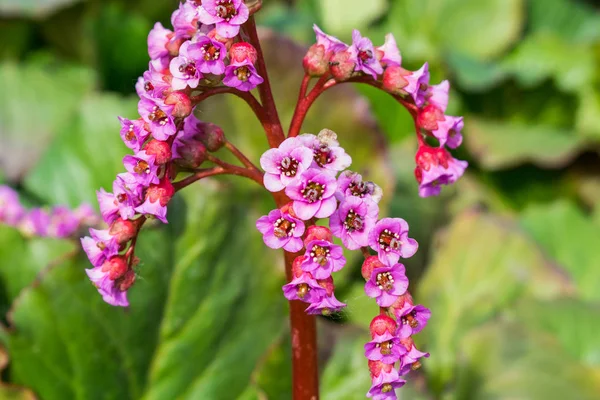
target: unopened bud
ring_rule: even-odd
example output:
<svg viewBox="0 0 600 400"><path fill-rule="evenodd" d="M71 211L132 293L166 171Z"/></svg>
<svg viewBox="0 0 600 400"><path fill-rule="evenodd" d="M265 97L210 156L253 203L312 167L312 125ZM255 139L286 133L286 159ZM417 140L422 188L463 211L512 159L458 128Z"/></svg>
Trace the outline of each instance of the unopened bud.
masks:
<svg viewBox="0 0 600 400"><path fill-rule="evenodd" d="M124 275L115 282L117 289L122 292L127 290L134 284L136 277L135 272L132 270L128 270Z"/></svg>
<svg viewBox="0 0 600 400"><path fill-rule="evenodd" d="M185 93L179 92L172 92L167 96L165 100L165 104L174 106L172 113L173 117L180 118L188 117L191 113L193 108L190 98Z"/></svg>
<svg viewBox="0 0 600 400"><path fill-rule="evenodd" d="M393 94L400 95L404 95L405 93L404 89L408 84L408 80L405 78L410 75L412 72L405 69L399 66L388 66L385 70L383 76L382 84L382 88L386 91Z"/></svg>
<svg viewBox="0 0 600 400"><path fill-rule="evenodd" d="M160 141L155 139L151 139L145 146L144 149L148 155L152 155L155 156L155 164L162 165L166 163L171 160L172 154L171 146L165 141Z"/></svg>
<svg viewBox="0 0 600 400"><path fill-rule="evenodd" d="M356 65L354 61L350 60L350 53L347 51L342 51L334 54L331 58L329 63L330 71L336 81L345 81L349 79L352 75L355 69Z"/></svg>
<svg viewBox="0 0 600 400"><path fill-rule="evenodd" d="M388 316L384 315L378 315L371 321L370 326L370 330L372 338L383 335L387 332L392 335L395 335L397 329L397 325L396 321Z"/></svg>
<svg viewBox="0 0 600 400"><path fill-rule="evenodd" d="M151 203L156 203L154 202L159 201L160 205L164 207L168 204L175 192L174 188L169 179L165 176L157 185L150 185L146 191L146 199L149 199Z"/></svg>
<svg viewBox="0 0 600 400"><path fill-rule="evenodd" d="M299 256L294 259L294 260L292 264L292 269L293 277L296 278L301 277L304 272L301 267L301 264L305 261L306 257L304 256Z"/></svg>
<svg viewBox="0 0 600 400"><path fill-rule="evenodd" d="M257 57L257 52L255 48L249 43L245 42L237 42L230 47L229 52L229 56L232 63L242 63L248 60L251 64L255 64Z"/></svg>
<svg viewBox="0 0 600 400"><path fill-rule="evenodd" d="M417 123L419 127L429 131L432 131L438 129L438 122L444 121L444 115L443 111L434 105L430 104L420 110L417 119Z"/></svg>
<svg viewBox="0 0 600 400"><path fill-rule="evenodd" d="M215 152L224 146L226 139L223 130L217 125L212 123L202 122L198 126L200 132L196 135L200 141L204 144L209 152Z"/></svg>
<svg viewBox="0 0 600 400"><path fill-rule="evenodd" d="M307 233L304 241L305 247L309 243L314 240L322 240L330 242L333 242L333 236L331 231L328 227L313 225L307 228Z"/></svg>
<svg viewBox="0 0 600 400"><path fill-rule="evenodd" d="M169 51L169 55L173 57L177 57L179 53L179 49L185 40L184 38L174 38L170 40L169 40L165 46L165 48Z"/></svg>
<svg viewBox="0 0 600 400"><path fill-rule="evenodd" d="M370 256L366 258L362 265L361 269L361 273L364 279L368 281L371 278L372 272L375 268L382 268L386 266L379 260L378 256L374 255L375 256Z"/></svg>
<svg viewBox="0 0 600 400"><path fill-rule="evenodd" d="M319 44L313 44L309 49L303 59L303 66L305 71L309 76L318 77L323 75L327 73L329 68L329 59L331 56L331 52L326 54L324 46Z"/></svg>
<svg viewBox="0 0 600 400"><path fill-rule="evenodd" d="M204 144L197 140L179 140L177 146L177 152L181 158L175 159L175 163L180 166L186 168L197 168L206 160L206 156L207 150Z"/></svg>
<svg viewBox="0 0 600 400"><path fill-rule="evenodd" d="M129 220L123 219L119 217L111 225L109 229L109 234L113 236L118 244L121 245L130 241L137 233L137 229L136 225L133 221Z"/></svg>
<svg viewBox="0 0 600 400"><path fill-rule="evenodd" d="M113 256L109 260L105 261L102 267L102 271L107 273L110 280L115 280L123 276L128 270L128 266L123 256Z"/></svg>

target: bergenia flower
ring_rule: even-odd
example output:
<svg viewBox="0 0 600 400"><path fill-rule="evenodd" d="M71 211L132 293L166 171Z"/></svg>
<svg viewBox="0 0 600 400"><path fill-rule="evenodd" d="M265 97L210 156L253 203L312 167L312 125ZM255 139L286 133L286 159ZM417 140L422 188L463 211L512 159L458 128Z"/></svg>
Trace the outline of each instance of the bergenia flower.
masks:
<svg viewBox="0 0 600 400"><path fill-rule="evenodd" d="M419 185L419 196L424 197L438 195L441 190L441 185L448 185L453 183L461 177L469 163L455 159L443 148L434 148L423 145L418 150L415 157L416 163L415 176Z"/></svg>
<svg viewBox="0 0 600 400"><path fill-rule="evenodd" d="M395 264L390 267L376 268L372 271L370 279L365 283L365 291L368 296L376 299L377 304L381 307L389 307L396 301L398 297L406 292L409 282L405 274L405 268L403 264Z"/></svg>
<svg viewBox="0 0 600 400"><path fill-rule="evenodd" d="M171 77L167 77L164 73L159 71L154 65L154 64L150 62L148 70L144 72L142 76L138 78L135 87L137 93L139 97L145 97L163 99L166 97L171 88L169 81ZM165 66L167 72L170 73L168 69L169 63L168 57Z"/></svg>
<svg viewBox="0 0 600 400"><path fill-rule="evenodd" d="M224 44L207 36L201 36L196 42L191 44L187 49L189 56L196 61L196 66L200 72L208 74L220 75L224 73L225 69L224 59L227 55L227 51Z"/></svg>
<svg viewBox="0 0 600 400"><path fill-rule="evenodd" d="M369 181L363 181L362 176L354 171L346 170L339 175L337 182L336 198L340 201L349 196L354 196L365 199L369 199L377 203L381 200L383 193L380 187L373 182Z"/></svg>
<svg viewBox="0 0 600 400"><path fill-rule="evenodd" d="M461 132L464 125L463 121L463 117L444 116L444 120L437 123L437 129L432 130L432 134L439 140L440 147L447 146L450 148L457 148L462 142L462 136Z"/></svg>
<svg viewBox="0 0 600 400"><path fill-rule="evenodd" d="M411 96L417 107L421 107L424 104L426 95L429 87L429 76L428 63L425 63L420 69L409 74L403 77L409 83L402 89Z"/></svg>
<svg viewBox="0 0 600 400"><path fill-rule="evenodd" d="M322 129L317 136L310 134L303 134L298 137L305 146L310 148L313 152L314 165L329 171L336 172L341 171L349 167L352 162L351 158L339 144L337 140L337 134L331 130L327 129Z"/></svg>
<svg viewBox="0 0 600 400"><path fill-rule="evenodd" d="M371 200L353 196L348 196L340 204L337 210L331 215L330 222L330 227L333 234L341 239L345 247L351 250L356 250L369 244L369 233L375 224L379 214L379 208L376 203Z"/></svg>
<svg viewBox="0 0 600 400"><path fill-rule="evenodd" d="M428 103L433 105L437 107L445 113L447 106L448 102L449 88L449 81L445 80L440 83L436 85L431 85L428 89L425 98Z"/></svg>
<svg viewBox="0 0 600 400"><path fill-rule="evenodd" d="M398 332L398 337L404 338L420 332L426 325L431 315L431 311L427 308L421 305L411 305L407 303L402 309L394 310L394 312L400 324L400 328Z"/></svg>
<svg viewBox="0 0 600 400"><path fill-rule="evenodd" d="M172 115L171 116L172 107L166 105L161 101L157 99L141 98L138 104L138 112L145 122L149 125L152 136L157 140L166 141L168 138L176 133L176 127Z"/></svg>
<svg viewBox="0 0 600 400"><path fill-rule="evenodd" d="M171 30L164 28L160 22L156 22L153 28L149 33L147 41L148 47L148 51L149 55L152 60L157 60L169 56L169 52L166 47L167 44L173 35L173 33Z"/></svg>
<svg viewBox="0 0 600 400"><path fill-rule="evenodd" d="M374 228L370 231L368 243L371 248L378 252L379 259L384 263L390 265L397 262L399 258L409 258L413 256L418 248L418 243L413 239L408 237L408 224L404 219L398 218L384 218L377 222Z"/></svg>
<svg viewBox="0 0 600 400"><path fill-rule="evenodd" d="M291 282L283 286L284 297L289 300L298 300L309 303L319 303L326 295L326 290L314 279L310 273L303 273L298 276L295 276Z"/></svg>
<svg viewBox="0 0 600 400"><path fill-rule="evenodd" d="M78 228L80 224L80 220L77 217L68 207L62 206L54 206L50 213L50 220L47 233L49 237L65 238L71 236Z"/></svg>
<svg viewBox="0 0 600 400"><path fill-rule="evenodd" d="M291 211L291 207L286 207L270 211L268 215L260 217L256 223L256 227L263 235L263 241L269 247L275 249L283 248L285 250L293 253L301 250L303 246L302 239L305 229L304 222L285 211L287 209Z"/></svg>
<svg viewBox="0 0 600 400"><path fill-rule="evenodd" d="M102 296L104 301L113 306L129 306L127 298L125 285L122 285L123 279L132 280L132 278L128 277L129 273L127 265L122 257L114 257L104 262L103 265L86 270L88 276L99 292Z"/></svg>
<svg viewBox="0 0 600 400"><path fill-rule="evenodd" d="M325 33L315 24L313 24L313 29L316 36L316 41L317 45L322 45L324 48L324 53L342 51L347 49L349 45L347 45L338 39L332 36Z"/></svg>
<svg viewBox="0 0 600 400"><path fill-rule="evenodd" d="M327 316L333 313L339 312L342 308L346 307L346 304L339 301L334 297L333 293L329 296L324 296L320 301L312 303L305 311L308 315L323 315Z"/></svg>
<svg viewBox="0 0 600 400"><path fill-rule="evenodd" d="M232 38L238 35L241 25L247 21L249 16L249 10L242 0L203 0L202 4L199 8L198 20L204 24L215 24L216 32L219 36L226 38Z"/></svg>
<svg viewBox="0 0 600 400"><path fill-rule="evenodd" d="M383 68L377 59L376 52L370 39L361 36L360 32L357 30L353 30L352 38L353 42L348 50L350 54L350 60L356 63L355 70L364 72L366 74L370 75L377 80L377 76L383 73Z"/></svg>
<svg viewBox="0 0 600 400"><path fill-rule="evenodd" d="M188 51L188 49L191 45L191 41L186 41L181 46L179 50L179 55L171 60L169 68L172 76L171 86L173 90L182 90L189 86L191 88L196 88L202 75L196 65L196 61Z"/></svg>
<svg viewBox="0 0 600 400"><path fill-rule="evenodd" d="M278 148L269 149L261 156L260 161L261 166L265 171L264 180L264 184L267 190L274 192L282 190L293 181L297 180L302 173L308 169L313 160L313 154L310 149L302 145L299 138L292 137L283 141Z"/></svg>
<svg viewBox="0 0 600 400"><path fill-rule="evenodd" d="M123 159L123 163L127 171L133 176L140 185L149 186L150 184L159 182L158 173L159 166L155 164L155 156L146 154L146 151L140 151L133 155L126 155Z"/></svg>
<svg viewBox="0 0 600 400"><path fill-rule="evenodd" d="M120 134L123 141L126 146L136 152L140 151L143 144L150 134L150 132L146 131L144 126L145 124L142 119L130 120L122 117L118 117L121 124Z"/></svg>
<svg viewBox="0 0 600 400"><path fill-rule="evenodd" d="M380 361L386 364L393 364L400 359L401 356L408 351L400 343L400 339L390 333L386 333L365 344L364 348L365 350L365 357L370 360Z"/></svg>
<svg viewBox="0 0 600 400"><path fill-rule="evenodd" d="M99 230L91 228L89 230L90 236L83 237L81 240L82 247L86 253L91 264L97 267L103 265L109 258L118 254L119 247L114 237L110 235L108 230Z"/></svg>
<svg viewBox="0 0 600 400"><path fill-rule="evenodd" d="M48 232L48 227L50 223L50 217L49 213L45 210L39 208L35 208L30 210L20 219L19 223L19 227L22 232L26 235L31 236L47 236Z"/></svg>
<svg viewBox="0 0 600 400"><path fill-rule="evenodd" d="M376 48L377 53L377 57L383 66L401 66L401 56L394 37L391 33L387 33L385 37L385 41L383 45Z"/></svg>
<svg viewBox="0 0 600 400"><path fill-rule="evenodd" d="M411 336L406 338L401 338L400 341L402 345L406 348L407 352L401 356L400 363L399 373L401 376L405 375L411 371L420 368L421 364L420 365L419 359L424 357L427 358L429 357L429 353L422 352L417 349Z"/></svg>
<svg viewBox="0 0 600 400"><path fill-rule="evenodd" d="M315 169L309 169L300 175L299 179L291 183L285 188L285 192L288 197L293 200L293 210L300 219L307 220L314 217L321 218L329 217L336 210L337 202L334 196L336 189L336 178L326 172Z"/></svg>
<svg viewBox="0 0 600 400"><path fill-rule="evenodd" d="M180 3L179 8L172 13L171 18L171 22L174 28L176 37L184 39L191 38L198 29L198 15L199 17L198 7L189 2Z"/></svg>
<svg viewBox="0 0 600 400"><path fill-rule="evenodd" d="M166 214L167 216L167 205L174 194L175 190L167 176L165 177L156 185L152 185L146 190L145 199L142 204L135 208L136 212L146 215L153 216L162 222L167 223Z"/></svg>
<svg viewBox="0 0 600 400"><path fill-rule="evenodd" d="M407 382L399 377L397 377L394 379L389 378L381 381L380 383L374 384L372 386L367 394L367 397L371 398L371 397L375 400L397 400L397 397L395 393L395 389L402 387Z"/></svg>
<svg viewBox="0 0 600 400"><path fill-rule="evenodd" d="M0 185L0 222L12 226L18 225L17 224L25 214L25 210L20 202L18 193L13 189L4 185Z"/></svg>
<svg viewBox="0 0 600 400"><path fill-rule="evenodd" d="M391 382L397 380L399 376L398 371L394 368L394 364L387 364L380 361L373 360L369 360L368 363L369 368L372 381L372 387L376 386L381 385L387 382Z"/></svg>
<svg viewBox="0 0 600 400"><path fill-rule="evenodd" d="M119 214L119 204L114 194L106 191L102 188L96 192L96 193L102 218L108 225L118 218Z"/></svg>
<svg viewBox="0 0 600 400"><path fill-rule="evenodd" d="M306 250L304 262L301 265L302 270L309 273L317 279L326 279L331 276L332 272L336 272L340 270L344 267L346 260L343 255L343 251L341 247L325 240L312 240L306 244Z"/></svg>
<svg viewBox="0 0 600 400"><path fill-rule="evenodd" d="M223 79L223 84L229 87L235 88L241 91L250 91L263 82L263 78L258 74L254 66L248 61L241 63L232 63L225 68L225 76Z"/></svg>
<svg viewBox="0 0 600 400"><path fill-rule="evenodd" d="M119 214L123 219L131 219L135 214L135 207L141 203L141 198L143 190L143 186L137 181L136 177L129 173L122 173L117 175L117 177L113 183L113 187L114 197L117 203Z"/></svg>

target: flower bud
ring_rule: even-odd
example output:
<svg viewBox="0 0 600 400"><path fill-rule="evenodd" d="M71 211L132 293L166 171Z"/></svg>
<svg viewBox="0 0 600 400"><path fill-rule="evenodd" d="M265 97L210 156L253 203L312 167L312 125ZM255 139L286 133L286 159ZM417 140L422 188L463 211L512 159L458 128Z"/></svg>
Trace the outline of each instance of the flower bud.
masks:
<svg viewBox="0 0 600 400"><path fill-rule="evenodd" d="M217 125L212 123L202 122L198 125L199 130L199 134L196 135L200 141L204 144L209 152L215 152L219 150L225 143L225 136L223 130Z"/></svg>
<svg viewBox="0 0 600 400"><path fill-rule="evenodd" d="M115 282L117 289L122 292L127 290L134 284L136 277L135 272L132 270L128 270L124 275Z"/></svg>
<svg viewBox="0 0 600 400"><path fill-rule="evenodd" d="M330 71L336 81L344 81L349 79L352 75L355 69L356 65L354 61L350 60L350 53L347 51L343 51L334 54L331 58L329 63Z"/></svg>
<svg viewBox="0 0 600 400"><path fill-rule="evenodd" d="M193 107L190 98L185 93L179 92L172 92L167 96L165 100L165 104L174 106L172 112L172 116L178 118L182 118L186 117L191 114Z"/></svg>
<svg viewBox="0 0 600 400"><path fill-rule="evenodd" d="M306 237L304 241L305 247L309 243L314 240L324 240L329 242L333 242L333 237L332 233L330 229L323 226L313 225L308 227Z"/></svg>
<svg viewBox="0 0 600 400"><path fill-rule="evenodd" d="M152 185L146 190L146 194L145 198L149 200L153 203L159 201L160 205L164 207L168 204L175 192L174 188L171 183L169 179L165 176L157 185Z"/></svg>
<svg viewBox="0 0 600 400"><path fill-rule="evenodd" d="M247 61L254 65L257 59L257 52L255 48L249 43L245 42L239 42L232 45L229 50L229 55L231 63L235 64L238 63L243 63Z"/></svg>
<svg viewBox="0 0 600 400"><path fill-rule="evenodd" d="M296 278L301 277L304 272L301 267L301 264L305 261L306 257L304 256L299 256L294 259L292 266L293 277Z"/></svg>
<svg viewBox="0 0 600 400"><path fill-rule="evenodd" d="M361 269L361 273L364 279L368 281L371 278L372 272L375 268L382 268L386 266L379 260L378 256L374 255L375 256L370 256L366 258L362 265Z"/></svg>
<svg viewBox="0 0 600 400"><path fill-rule="evenodd" d="M318 77L323 75L327 73L329 66L329 59L331 56L331 52L326 54L324 46L319 44L313 44L309 49L303 59L303 66L305 71L309 76Z"/></svg>
<svg viewBox="0 0 600 400"><path fill-rule="evenodd" d="M155 139L151 139L145 146L144 149L146 152L146 154L155 156L155 164L162 165L166 163L171 160L172 154L171 146L165 141L160 141Z"/></svg>
<svg viewBox="0 0 600 400"><path fill-rule="evenodd" d="M414 305L412 296L411 295L407 290L405 293L399 296L396 300L390 307L393 311L399 310L403 309L406 305L410 305L410 306Z"/></svg>
<svg viewBox="0 0 600 400"><path fill-rule="evenodd" d="M371 321L370 325L370 329L371 335L373 339L377 336L383 335L387 332L392 335L395 335L397 329L397 325L396 321L388 316L384 315L378 315Z"/></svg>
<svg viewBox="0 0 600 400"><path fill-rule="evenodd" d="M115 238L116 242L120 245L126 243L132 239L136 235L137 231L136 225L133 221L129 220L123 219L119 217L111 225L109 229L109 234Z"/></svg>
<svg viewBox="0 0 600 400"><path fill-rule="evenodd" d="M177 152L181 158L175 159L175 163L180 166L186 168L198 168L206 159L206 154L207 150L204 144L197 140L179 140L177 146Z"/></svg>
<svg viewBox="0 0 600 400"><path fill-rule="evenodd" d="M114 280L119 278L125 274L128 270L128 266L123 256L115 256L106 261L105 261L102 267L102 271L108 273L109 279Z"/></svg>
<svg viewBox="0 0 600 400"><path fill-rule="evenodd" d="M438 122L444 121L444 115L443 111L434 105L428 105L421 109L417 117L417 122L418 126L426 130L431 131L438 129Z"/></svg>
<svg viewBox="0 0 600 400"><path fill-rule="evenodd" d="M390 93L398 95L403 95L407 93L403 90L409 83L406 77L413 73L399 66L388 66L385 70L383 75L383 79L382 88L386 91Z"/></svg>
<svg viewBox="0 0 600 400"><path fill-rule="evenodd" d="M381 373L382 371L388 373L393 369L393 364L385 364L381 361L369 360L368 365L372 379L374 377L378 377Z"/></svg>
<svg viewBox="0 0 600 400"><path fill-rule="evenodd" d="M333 278L334 277L330 276L329 277L325 279L317 280L318 284L326 290L326 293L328 297L332 296L335 289Z"/></svg>
<svg viewBox="0 0 600 400"><path fill-rule="evenodd" d="M185 40L184 38L174 38L170 40L169 40L165 46L165 47L169 53L169 55L173 57L177 57L179 54L179 49Z"/></svg>

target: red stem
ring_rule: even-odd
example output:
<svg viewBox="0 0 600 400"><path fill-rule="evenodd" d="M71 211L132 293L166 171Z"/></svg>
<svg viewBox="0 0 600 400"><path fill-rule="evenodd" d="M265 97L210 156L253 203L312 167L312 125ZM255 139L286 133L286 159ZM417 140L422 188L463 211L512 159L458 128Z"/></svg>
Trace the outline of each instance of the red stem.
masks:
<svg viewBox="0 0 600 400"><path fill-rule="evenodd" d="M304 120L312 104L324 90L324 86L328 80L328 76L322 76L317 82L308 95L303 96L303 93L305 93L308 82L305 77L302 84L298 103L295 110L288 133L288 137L296 137L300 131Z"/></svg>

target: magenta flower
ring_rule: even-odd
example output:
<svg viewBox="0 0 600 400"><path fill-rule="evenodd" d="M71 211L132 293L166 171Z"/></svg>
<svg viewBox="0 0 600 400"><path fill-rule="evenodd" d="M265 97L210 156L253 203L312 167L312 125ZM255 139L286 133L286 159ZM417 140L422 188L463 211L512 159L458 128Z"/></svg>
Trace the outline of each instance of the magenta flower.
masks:
<svg viewBox="0 0 600 400"><path fill-rule="evenodd" d="M128 271L128 267L123 258L116 256L104 262L101 266L97 266L91 269L85 270L89 278L102 296L104 301L113 306L128 306L126 291L128 287L132 284L135 277L132 271Z"/></svg>
<svg viewBox="0 0 600 400"><path fill-rule="evenodd" d="M402 344L406 348L407 352L401 357L400 362L399 374L402 376L407 374L411 369L415 370L419 368L420 364L418 360L423 357L427 358L429 357L429 353L422 352L417 349L414 344L412 337L408 337L400 340Z"/></svg>
<svg viewBox="0 0 600 400"><path fill-rule="evenodd" d="M257 74L255 67L248 61L232 64L228 65L225 69L225 76L223 80L223 84L229 87L235 88L241 91L250 91L263 82L263 78Z"/></svg>
<svg viewBox="0 0 600 400"><path fill-rule="evenodd" d="M349 45L347 45L338 39L330 35L326 34L315 24L313 24L313 29L315 33L316 37L317 44L324 46L324 53L342 51L347 49Z"/></svg>
<svg viewBox="0 0 600 400"><path fill-rule="evenodd" d="M169 52L166 47L166 46L173 34L171 30L164 28L160 22L156 22L153 28L149 33L147 41L148 47L148 51L149 55L152 60L157 60L163 58L168 58Z"/></svg>
<svg viewBox="0 0 600 400"><path fill-rule="evenodd" d="M62 206L54 206L50 213L50 220L48 228L48 236L52 237L63 238L71 236L79 227L80 221L77 217L68 207Z"/></svg>
<svg viewBox="0 0 600 400"><path fill-rule="evenodd" d="M370 360L379 361L385 364L393 364L400 359L403 354L408 351L400 343L400 339L386 331L383 335L378 335L371 341L365 344L364 348L365 350L365 357Z"/></svg>
<svg viewBox="0 0 600 400"><path fill-rule="evenodd" d="M424 103L428 88L429 78L428 63L425 63L419 70L412 72L408 75L404 77L409 83L402 89L412 97L417 107L421 107Z"/></svg>
<svg viewBox="0 0 600 400"><path fill-rule="evenodd" d="M227 55L227 51L224 44L207 36L201 36L196 43L191 44L188 49L188 55L196 61L196 65L200 72L209 74L222 75L225 71L225 67L224 60Z"/></svg>
<svg viewBox="0 0 600 400"><path fill-rule="evenodd" d="M377 222L374 228L370 231L369 236L368 243L371 248L378 252L379 259L385 264L392 264L397 262L399 258L409 258L413 256L418 248L418 243L413 239L408 237L408 224L404 219L398 218L384 218Z"/></svg>
<svg viewBox="0 0 600 400"><path fill-rule="evenodd" d="M337 210L331 215L330 222L330 227L333 234L341 239L345 247L351 250L356 250L369 244L369 233L375 224L379 214L379 208L376 203L369 199L363 199L359 197L349 196L344 199L340 204Z"/></svg>
<svg viewBox="0 0 600 400"><path fill-rule="evenodd" d="M101 220L97 214L91 206L91 205L84 203L73 210L73 214L79 221L81 225L85 225L90 226L99 224Z"/></svg>
<svg viewBox="0 0 600 400"><path fill-rule="evenodd" d="M355 196L360 198L369 199L377 203L381 200L383 194L381 188L373 182L369 181L363 181L361 175L355 172L349 170L345 170L339 176L337 182L337 190L335 196L340 201L349 196Z"/></svg>
<svg viewBox="0 0 600 400"><path fill-rule="evenodd" d="M421 305L413 305L406 303L404 307L398 310L395 310L395 314L399 322L400 326L398 333L398 337L405 338L421 331L426 325L431 315L431 311L427 308Z"/></svg>
<svg viewBox="0 0 600 400"><path fill-rule="evenodd" d="M50 216L47 211L39 208L34 208L24 215L19 222L19 226L21 230L25 235L34 236L41 236L43 237L48 235L48 228L50 224Z"/></svg>
<svg viewBox="0 0 600 400"><path fill-rule="evenodd" d="M112 222L118 218L119 214L119 209L118 202L114 194L106 191L102 188L96 192L102 219L108 224L112 223Z"/></svg>
<svg viewBox="0 0 600 400"><path fill-rule="evenodd" d="M462 136L461 132L464 125L463 121L463 117L444 116L444 120L437 123L438 129L432 130L432 134L438 139L440 143L440 147L445 145L451 148L457 148L462 142Z"/></svg>
<svg viewBox="0 0 600 400"><path fill-rule="evenodd" d="M81 238L82 247L91 263L93 265L97 267L102 265L111 257L118 254L119 247L114 237L110 235L108 230L99 230L91 228L89 230L91 237L88 236Z"/></svg>
<svg viewBox="0 0 600 400"><path fill-rule="evenodd" d="M184 3L180 3L179 8L172 13L171 18L171 22L175 31L175 35L179 38L188 39L192 37L198 28L198 18L199 14L198 9L195 5L190 2L186 2Z"/></svg>
<svg viewBox="0 0 600 400"><path fill-rule="evenodd" d="M404 294L408 288L409 282L405 274L405 268L403 264L398 263L390 267L377 268L373 269L370 279L365 283L365 291L368 296L376 299L377 304L381 307L388 307L392 305L400 295Z"/></svg>
<svg viewBox="0 0 600 400"><path fill-rule="evenodd" d="M329 296L325 296L321 298L318 302L313 303L305 310L307 314L312 315L324 315L326 316L339 311L347 305L336 299L333 293Z"/></svg>
<svg viewBox="0 0 600 400"><path fill-rule="evenodd" d="M428 90L425 96L428 103L433 105L445 112L447 107L448 101L449 85L449 81L445 80L440 83L441 84L429 86Z"/></svg>
<svg viewBox="0 0 600 400"><path fill-rule="evenodd" d="M336 133L328 129L323 129L317 136L310 134L303 134L298 137L304 145L313 151L313 155L314 165L329 171L336 172L341 171L349 167L352 162L351 158L339 144Z"/></svg>
<svg viewBox="0 0 600 400"><path fill-rule="evenodd" d="M136 91L139 97L144 97L164 99L169 91L171 90L171 86L165 78L167 77L155 67L153 63L149 63L149 69L143 73L142 77L139 77L135 85ZM168 68L169 64L169 58L166 58L166 63L165 68Z"/></svg>
<svg viewBox="0 0 600 400"><path fill-rule="evenodd" d="M122 173L117 175L116 179L113 183L113 187L114 197L117 203L119 214L123 219L131 219L135 214L135 209L141 202L141 198L143 190L143 186L139 184L136 177L130 173Z"/></svg>
<svg viewBox="0 0 600 400"><path fill-rule="evenodd" d="M149 135L150 133L144 129L144 125L145 125L144 121L140 119L132 120L127 119L122 117L118 117L121 124L120 134L123 141L126 146L135 152L139 152L143 144Z"/></svg>
<svg viewBox="0 0 600 400"><path fill-rule="evenodd" d="M4 185L0 185L0 222L4 223L11 226L16 226L21 219L25 215L25 211L20 202L18 193L10 187Z"/></svg>
<svg viewBox="0 0 600 400"><path fill-rule="evenodd" d="M174 194L175 190L167 176L165 177L156 185L152 185L146 190L145 201L139 206L135 208L135 211L145 215L154 216L162 222L167 223L166 214L167 216L167 205Z"/></svg>
<svg viewBox="0 0 600 400"><path fill-rule="evenodd" d="M328 173L315 169L309 169L300 175L299 179L291 183L285 188L285 192L288 197L293 200L293 210L300 219L307 220L314 217L321 218L329 217L336 210L337 202L334 196L336 189L336 179Z"/></svg>
<svg viewBox="0 0 600 400"><path fill-rule="evenodd" d="M256 223L256 227L263 235L263 240L266 245L271 248L276 249L282 248L287 251L292 252L298 252L303 248L302 236L305 230L305 226L303 221L292 216L288 212L283 212L279 209L273 209L268 215L260 217Z"/></svg>
<svg viewBox="0 0 600 400"><path fill-rule="evenodd" d="M263 154L260 159L261 166L265 171L264 180L264 184L267 190L274 192L280 191L292 182L298 179L301 174L308 169L312 162L313 158L312 150L302 145L300 139L293 137L284 140L278 148L270 149Z"/></svg>
<svg viewBox="0 0 600 400"><path fill-rule="evenodd" d="M203 0L202 5L198 8L199 13L198 18L201 23L206 24L215 24L217 34L222 37L227 38L232 38L239 34L240 26L248 20L249 14L249 10L242 0Z"/></svg>
<svg viewBox="0 0 600 400"><path fill-rule="evenodd" d="M126 169L136 180L140 185L147 186L153 183L158 183L159 179L157 175L159 166L155 164L155 155L147 155L146 151L141 151L133 155L126 155L123 159L123 163Z"/></svg>
<svg viewBox="0 0 600 400"><path fill-rule="evenodd" d="M379 56L380 63L385 66L391 66L389 65L400 66L401 64L401 56L394 37L391 33L387 33L385 37L385 41L383 45L376 48L377 52Z"/></svg>
<svg viewBox="0 0 600 400"><path fill-rule="evenodd" d="M343 251L341 247L325 240L311 240L306 246L305 260L301 265L301 269L306 272L308 272L317 279L326 279L330 277L332 272L336 272L342 269L346 263L346 259L343 255Z"/></svg>
<svg viewBox="0 0 600 400"><path fill-rule="evenodd" d="M468 164L467 162L455 159L443 148L434 148L427 146L421 146L417 152L415 159L417 165L415 171L415 176L419 185L419 196L424 197L438 195L441 190L441 185L448 185L453 183L462 176Z"/></svg>
<svg viewBox="0 0 600 400"><path fill-rule="evenodd" d="M296 277L289 283L282 287L285 298L289 300L298 300L309 303L319 303L326 295L326 289L320 286L310 273L302 273L300 276Z"/></svg>
<svg viewBox="0 0 600 400"><path fill-rule="evenodd" d="M171 60L169 67L172 76L171 86L173 90L182 90L189 86L191 88L196 88L202 75L196 65L196 62L189 53L187 49L191 46L191 41L186 41L180 46L179 55Z"/></svg>
<svg viewBox="0 0 600 400"><path fill-rule="evenodd" d="M398 372L394 369L392 369L393 373L386 374L384 378L380 380L374 381L368 393L367 392L367 397L371 398L371 397L375 400L398 400L394 390L401 387L407 382L398 376Z"/></svg>
<svg viewBox="0 0 600 400"><path fill-rule="evenodd" d="M157 140L166 141L168 138L176 133L176 127L171 113L172 107L167 106L161 101L157 99L150 99L142 97L138 104L138 111L144 121L149 124L152 136Z"/></svg>
<svg viewBox="0 0 600 400"><path fill-rule="evenodd" d="M375 80L377 76L383 73L383 68L377 59L376 52L370 39L365 37L363 38L358 30L353 30L352 36L353 42L348 50L350 54L350 60L356 63L355 70L364 72L366 74L371 75Z"/></svg>

